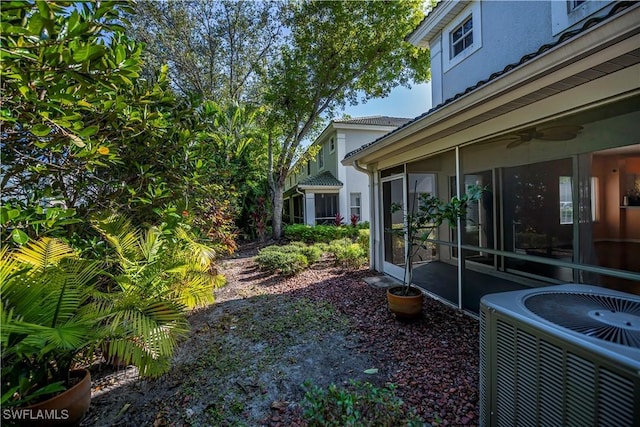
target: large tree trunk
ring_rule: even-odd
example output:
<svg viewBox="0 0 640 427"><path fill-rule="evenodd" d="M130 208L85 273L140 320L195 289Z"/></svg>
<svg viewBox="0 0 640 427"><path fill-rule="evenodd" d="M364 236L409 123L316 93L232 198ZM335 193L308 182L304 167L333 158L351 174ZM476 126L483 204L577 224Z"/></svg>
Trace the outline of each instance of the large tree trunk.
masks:
<svg viewBox="0 0 640 427"><path fill-rule="evenodd" d="M272 188L272 206L273 208L272 217L273 239L280 239L282 236L282 224L283 202L284 185L278 181L281 180L275 180L275 184Z"/></svg>

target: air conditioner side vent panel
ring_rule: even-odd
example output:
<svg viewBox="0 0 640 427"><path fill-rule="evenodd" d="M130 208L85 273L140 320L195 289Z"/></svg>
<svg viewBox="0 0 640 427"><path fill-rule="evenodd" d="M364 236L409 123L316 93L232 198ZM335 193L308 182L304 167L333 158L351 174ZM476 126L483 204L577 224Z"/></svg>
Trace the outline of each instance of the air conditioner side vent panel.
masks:
<svg viewBox="0 0 640 427"><path fill-rule="evenodd" d="M564 424L562 413L562 401L564 392L563 383L556 379L563 377L564 353L562 349L543 340L540 343L538 351L539 353L538 365L545 368L540 371L539 388L545 391L544 393L539 393L539 418L547 420L549 424L559 426Z"/></svg>
<svg viewBox="0 0 640 427"><path fill-rule="evenodd" d="M481 385L480 425L493 427L578 425L601 426L640 426L640 350L590 336L583 338L564 328L545 321L529 311L522 302L541 289L500 293L495 299L490 295L483 298L480 305ZM596 291L612 293L619 307L636 307L639 297L599 288ZM576 285L543 288L543 293L552 294L557 287L564 293L575 288L580 292L591 291L595 288Z"/></svg>

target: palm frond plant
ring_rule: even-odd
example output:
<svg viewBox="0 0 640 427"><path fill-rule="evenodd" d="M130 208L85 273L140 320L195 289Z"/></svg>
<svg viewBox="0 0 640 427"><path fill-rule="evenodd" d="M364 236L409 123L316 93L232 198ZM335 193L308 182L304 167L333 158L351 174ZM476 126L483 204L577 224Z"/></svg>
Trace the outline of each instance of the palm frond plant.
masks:
<svg viewBox="0 0 640 427"><path fill-rule="evenodd" d="M224 283L220 276L210 270L215 252L198 243L187 234L177 233L167 235L157 228L152 227L145 230L138 229L122 216L114 215L95 222L95 227L105 238L114 251L107 261L113 279L102 300L103 307L109 314L105 319L109 340L105 349L107 358L115 358L121 363L137 365L142 376L156 376L168 371L170 359L179 340L187 335L189 328L186 316L187 309L214 302L213 288Z"/></svg>
<svg viewBox="0 0 640 427"><path fill-rule="evenodd" d="M2 323L0 334L2 373L2 406L24 406L69 388L69 376L75 356L90 349L103 338L105 332L100 326L103 313L93 300L96 284L101 273L98 263L80 259L69 246L60 240L43 237L9 253L4 247L0 252L0 290L2 297L0 308L0 319Z"/></svg>

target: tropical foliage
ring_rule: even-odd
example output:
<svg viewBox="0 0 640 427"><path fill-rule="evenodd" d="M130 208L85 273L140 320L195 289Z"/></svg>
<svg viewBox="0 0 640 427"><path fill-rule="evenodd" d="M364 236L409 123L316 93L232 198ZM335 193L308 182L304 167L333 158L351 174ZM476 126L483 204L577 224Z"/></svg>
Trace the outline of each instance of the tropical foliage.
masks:
<svg viewBox="0 0 640 427"><path fill-rule="evenodd" d="M136 91L132 78L137 77L141 47L127 40L114 23L120 10L131 7L131 2L122 2L115 6L109 3L84 3L76 8L69 8L71 2L28 2L16 1L2 3L2 21L0 74L2 83L2 140L3 162L2 192L3 210L3 241L11 235L16 242L24 243L28 236L41 235L44 227L49 235L69 234L70 227L59 227L79 222L75 208L89 204L100 183L96 176L98 169L118 166L118 140L124 136L138 134L160 117L149 117L143 106L149 102L141 90ZM109 45L104 42L108 37L113 41ZM45 212L47 206L55 209Z"/></svg>
<svg viewBox="0 0 640 427"><path fill-rule="evenodd" d="M266 142L256 126L257 108L233 104L221 106L215 102L175 96L169 84L167 66L159 68L149 78L141 78L143 44L130 40L119 24L122 14L135 12L130 2L38 2L4 2L2 9L2 61L0 67L2 86L2 142L3 158L1 232L2 242L20 244L42 235L61 237L82 245L95 236L84 219L94 214L110 210L125 210L136 224L159 224L171 212L179 217L186 211L203 233L233 250L234 220L250 208L248 201L264 193L262 182L266 176ZM207 218L220 219L216 225L207 224ZM229 230L218 236L220 227Z"/></svg>
<svg viewBox="0 0 640 427"><path fill-rule="evenodd" d="M386 95L397 85L408 85L413 81L427 81L429 74L429 56L426 50L417 48L406 41L406 36L414 29L424 16L422 0L388 2L363 1L305 2L294 3L286 22L291 34L291 42L281 45L278 59L271 68L265 96L266 104L271 106L268 112L269 148L269 183L273 204L273 235L279 238L282 230L283 195L285 180L296 161L315 154L306 150L303 142L321 129L324 117L333 117L342 107Z"/></svg>
<svg viewBox="0 0 640 427"><path fill-rule="evenodd" d="M102 339L106 331L101 328L104 312L98 303L93 299L100 274L99 263L79 259L69 246L58 240L45 237L9 254L5 246L0 252L0 283L2 298L0 309L0 342L2 353L2 406L24 405L41 396L64 390L74 358L77 354L88 350Z"/></svg>
<svg viewBox="0 0 640 427"><path fill-rule="evenodd" d="M301 224L293 224L284 227L284 236L288 239L295 241L304 241L310 243L329 243L334 240L345 238L357 239L362 230L368 230L369 226L368 222L358 224L356 227L348 226L318 225L312 226Z"/></svg>
<svg viewBox="0 0 640 427"><path fill-rule="evenodd" d="M165 234L159 229L151 227L145 230L136 229L125 217L114 215L96 222L95 226L109 243L111 250L107 259L106 269L110 272L110 280L102 284L101 310L106 313L103 320L109 345L104 348L108 358L115 358L121 362L138 366L143 375L154 376L167 371L174 349L180 338L185 337L189 329L184 310L214 302L213 288L224 284L224 278L211 271L215 251L195 241L186 230L179 228L170 234Z"/></svg>
<svg viewBox="0 0 640 427"><path fill-rule="evenodd" d="M110 245L105 261L91 261L80 258L72 248L60 240L43 237L11 252L4 247L0 253L0 281L2 300L0 308L2 357L3 405L23 405L38 397L63 389L75 357L84 352L90 355L97 349L101 349L107 358L138 366L141 376L156 376L167 371L174 348L189 330L185 309L213 303L213 288L224 284L224 277L217 275L211 264L216 254L212 248L197 242L187 229L165 230L154 228L139 231L123 216L111 216L96 222L95 227Z"/></svg>
<svg viewBox="0 0 640 427"><path fill-rule="evenodd" d="M154 376L166 371L175 345L187 332L186 310L213 302L213 288L224 283L212 263L217 257L234 252L239 235L264 238L271 223L275 235L280 237L283 180L302 152L302 142L320 128L324 115L332 115L344 104L387 94L393 86L426 79L428 64L425 53L406 44L403 38L422 16L418 1L376 2L168 2L31 0L2 2L0 25L0 146L2 153L0 228L3 405L24 404L62 388L76 356L99 349L121 361L139 366L143 375ZM320 249L294 243L290 249L260 253L285 275L320 259ZM358 227L339 227L345 234L299 230L300 239L326 242L343 237L358 238ZM125 211L127 218L110 214Z"/></svg>
<svg viewBox="0 0 640 427"><path fill-rule="evenodd" d="M267 135L269 162L264 164L269 186L274 237L280 238L282 233L282 194L286 177L296 164L315 154L314 149L308 150L304 142L312 138L322 127L326 118L333 117L342 107L386 95L396 86L425 81L429 76L429 57L427 52L408 43L405 38L423 18L423 0L406 0L393 2L288 2L267 1L258 3L223 1L212 2L192 1L178 3L168 2L146 2L138 7L138 14L128 27L137 40L147 43L148 48L144 55L152 65L160 61L168 63L171 83L183 94L194 94L199 98L238 102L265 107L258 118L263 131Z"/></svg>

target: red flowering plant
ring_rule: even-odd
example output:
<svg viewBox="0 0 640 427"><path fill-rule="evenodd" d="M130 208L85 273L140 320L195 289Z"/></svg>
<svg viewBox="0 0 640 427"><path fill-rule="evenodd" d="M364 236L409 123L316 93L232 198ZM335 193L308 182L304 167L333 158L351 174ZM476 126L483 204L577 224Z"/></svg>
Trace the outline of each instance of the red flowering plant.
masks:
<svg viewBox="0 0 640 427"><path fill-rule="evenodd" d="M250 218L257 237L262 242L265 238L267 230L267 200L264 196L260 196L256 198L256 203L253 207L250 213Z"/></svg>

